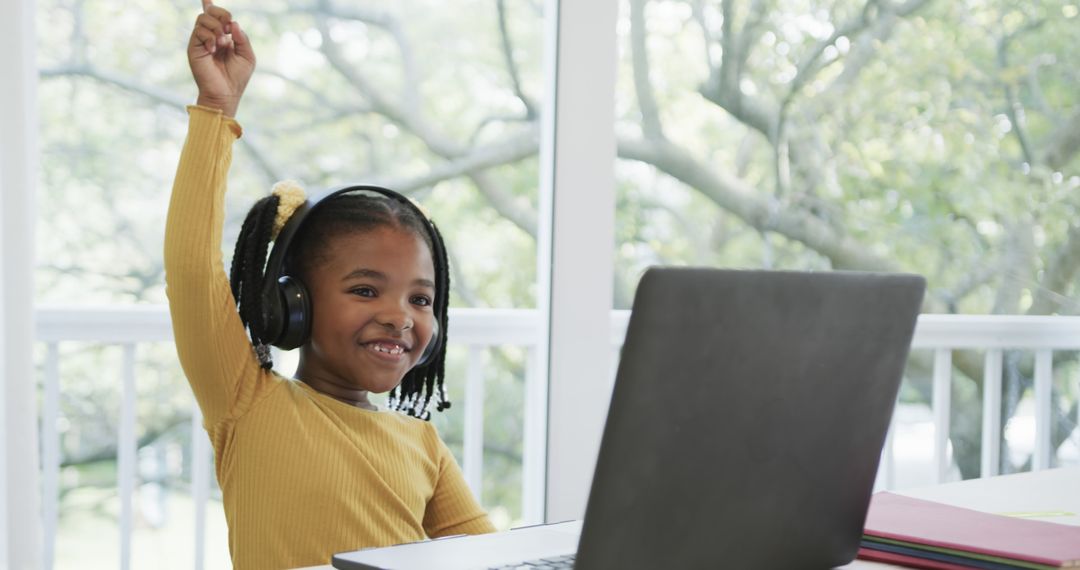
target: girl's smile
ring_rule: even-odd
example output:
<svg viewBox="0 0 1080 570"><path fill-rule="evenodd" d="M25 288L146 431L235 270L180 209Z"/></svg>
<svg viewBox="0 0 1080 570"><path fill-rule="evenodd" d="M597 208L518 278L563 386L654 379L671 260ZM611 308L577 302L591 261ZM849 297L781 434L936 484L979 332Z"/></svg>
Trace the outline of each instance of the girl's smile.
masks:
<svg viewBox="0 0 1080 570"><path fill-rule="evenodd" d="M362 345L374 351L382 357L396 362L403 353L411 350L400 343L391 341L373 341Z"/></svg>

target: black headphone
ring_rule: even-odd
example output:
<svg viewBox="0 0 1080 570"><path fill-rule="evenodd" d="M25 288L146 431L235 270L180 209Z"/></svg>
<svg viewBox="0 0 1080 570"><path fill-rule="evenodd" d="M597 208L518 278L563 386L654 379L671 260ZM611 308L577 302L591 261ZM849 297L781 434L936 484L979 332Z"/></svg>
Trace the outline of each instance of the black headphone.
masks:
<svg viewBox="0 0 1080 570"><path fill-rule="evenodd" d="M299 206L285 224L275 240L267 263L262 292L262 331L260 335L265 342L285 350L291 350L304 344L310 337L312 325L312 311L310 295L307 286L297 277L284 274L284 267L291 243L311 213L336 197L344 194L379 195L403 204L422 220L433 248L432 254L436 275L446 269L440 267L443 256L443 244L434 224L423 211L404 195L382 187L367 185L351 185L327 191L320 196ZM423 366L441 347L445 334L439 325L440 308L448 302L448 291L436 291L435 314L432 337L414 368Z"/></svg>

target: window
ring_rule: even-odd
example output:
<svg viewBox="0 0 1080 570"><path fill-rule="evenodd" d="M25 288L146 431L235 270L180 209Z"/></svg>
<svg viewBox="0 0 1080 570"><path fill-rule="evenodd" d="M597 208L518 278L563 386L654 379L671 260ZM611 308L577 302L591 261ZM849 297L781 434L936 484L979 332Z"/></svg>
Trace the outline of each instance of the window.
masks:
<svg viewBox="0 0 1080 570"><path fill-rule="evenodd" d="M227 261L246 209L278 179L296 178L312 189L359 181L382 184L416 197L433 215L448 242L454 294L448 384L455 406L434 420L500 528L526 519L522 476L526 369L535 357L535 344L505 332L537 307L537 264L539 118L543 104L543 4L532 0L452 2L237 2L223 3L246 28L257 50L258 66L238 116L246 132L234 149L223 249ZM170 188L187 122L184 107L196 98L184 51L199 3L149 0L118 4L98 1L41 0L37 6L40 77L41 196L38 205L38 303L44 307L107 306L94 325L121 327L135 310L160 316L164 298L161 239ZM99 337L91 341L43 343L37 356L44 378L55 377L58 401L58 524L53 552L58 566L114 567L129 557L134 568L167 560L180 569L192 566L190 476L191 398L170 343L148 338L118 347ZM122 416L126 370L135 378L134 540L118 550L115 538L124 500L117 496L117 418ZM215 506L207 519L207 566L227 565L223 516ZM58 331L71 330L74 311L47 309Z"/></svg>
<svg viewBox="0 0 1080 570"><path fill-rule="evenodd" d="M1080 185L1080 83L1073 46L1080 35L1076 2L796 1L765 2L622 1L616 130L618 134L615 308L629 308L638 276L651 263L801 270L909 271L926 275L929 286L924 312L957 314L1076 315L1080 233L1076 195ZM980 475L982 350L955 354L951 439L955 478ZM1007 422L1003 470L1023 469L1032 449L1018 433L1033 422L1030 393L1034 372L1032 354L1006 352L1002 422ZM932 353L914 351L902 396L896 440L916 463L930 461L925 429L930 425ZM1060 461L1077 461L1075 354L1056 353L1052 440Z"/></svg>

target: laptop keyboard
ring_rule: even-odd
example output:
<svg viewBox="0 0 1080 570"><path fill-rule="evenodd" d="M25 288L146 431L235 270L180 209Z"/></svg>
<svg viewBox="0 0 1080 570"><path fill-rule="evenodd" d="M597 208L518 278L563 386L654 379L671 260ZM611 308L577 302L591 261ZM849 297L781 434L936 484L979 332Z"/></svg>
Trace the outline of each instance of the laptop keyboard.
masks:
<svg viewBox="0 0 1080 570"><path fill-rule="evenodd" d="M545 570L572 569L574 566L575 554L553 557L532 560L492 568L488 570Z"/></svg>

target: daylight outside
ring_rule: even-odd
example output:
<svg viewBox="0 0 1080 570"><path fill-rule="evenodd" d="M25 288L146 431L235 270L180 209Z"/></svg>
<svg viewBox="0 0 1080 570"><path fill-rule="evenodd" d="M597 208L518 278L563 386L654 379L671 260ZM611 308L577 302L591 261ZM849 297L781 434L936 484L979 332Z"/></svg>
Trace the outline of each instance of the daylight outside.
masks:
<svg viewBox="0 0 1080 570"><path fill-rule="evenodd" d="M1080 4L1074 0L632 0L619 2L613 131L617 138L614 312L629 309L638 277L650 265L916 272L929 280L924 314L1076 316L1080 305ZM419 200L437 221L448 243L455 317L474 323L484 336L456 343L451 329L447 382L455 406L433 421L461 463L472 466L479 498L500 529L529 522L524 476L526 391L535 347L505 340L513 320L538 308L537 245L540 234L540 124L548 111L545 21L553 4L540 0L401 1L388 3L317 0L238 1L227 6L248 31L260 60L238 118L245 132L236 147L227 200L225 263L247 207L279 180L296 178L312 190L358 180L387 185ZM93 309L102 329L120 327L134 314L165 314L162 235L169 192L195 91L183 52L200 3L165 0L37 0L40 142L36 290L38 311L60 332L78 311ZM192 470L204 465L211 489L204 524L204 568L229 568L226 528L210 465L193 454L192 397L167 338L120 345L103 337L37 343L41 410L55 409L56 473L54 531L47 558L55 568L120 568L119 424L126 376L135 379L131 568L195 567ZM896 487L930 483L933 353L914 350L900 395L893 435ZM984 350L953 352L948 479L980 477ZM1001 473L1030 470L1033 458L1035 354L1007 349L1001 372ZM1050 465L1080 465L1080 363L1074 350L1053 353ZM466 459L466 432L481 428L480 467Z"/></svg>

